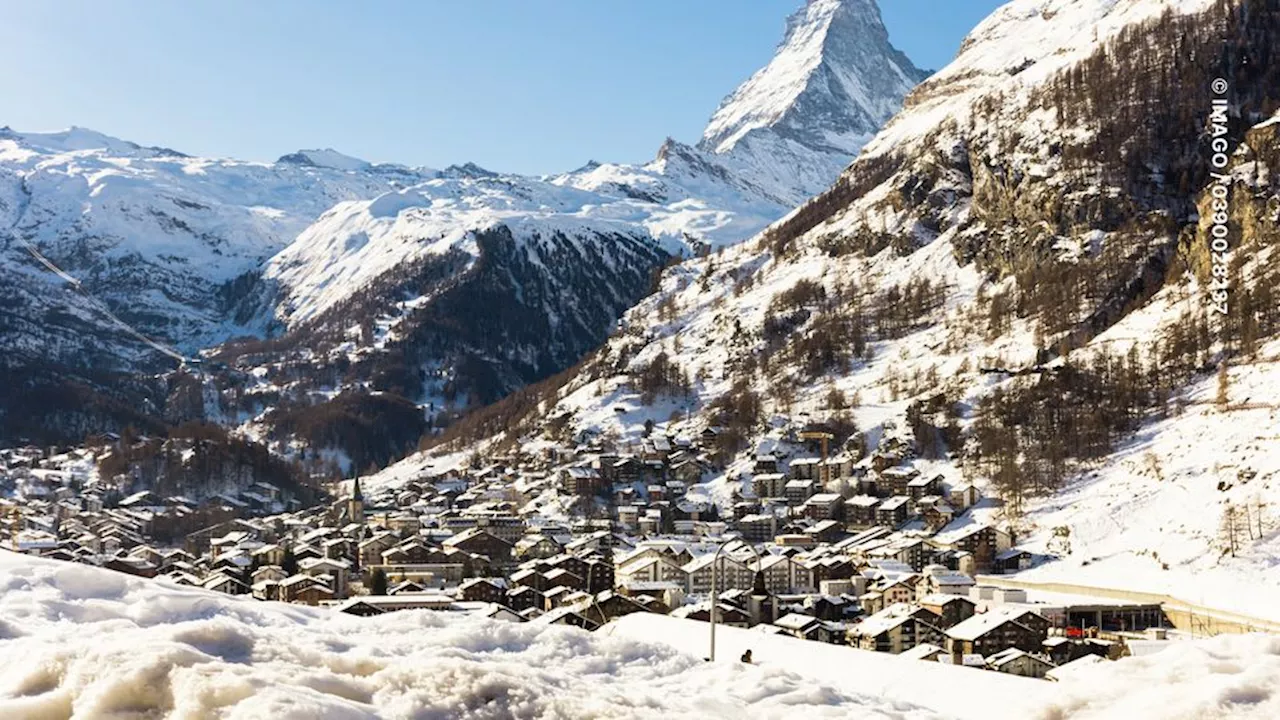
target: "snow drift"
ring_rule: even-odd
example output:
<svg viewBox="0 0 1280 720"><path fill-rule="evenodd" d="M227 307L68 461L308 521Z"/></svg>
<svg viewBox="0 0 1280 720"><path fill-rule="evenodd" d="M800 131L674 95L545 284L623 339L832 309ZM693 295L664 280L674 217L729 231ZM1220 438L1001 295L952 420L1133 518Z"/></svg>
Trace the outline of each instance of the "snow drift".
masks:
<svg viewBox="0 0 1280 720"><path fill-rule="evenodd" d="M728 664L710 664L666 646L601 636L559 626L506 623L425 611L399 612L367 620L317 609L245 600L133 578L100 569L6 554L0 555L0 717L29 719L127 717L208 718L522 718L781 717L936 718L936 714L842 692L783 671Z"/></svg>
<svg viewBox="0 0 1280 720"><path fill-rule="evenodd" d="M712 664L655 640L672 641L662 633L639 639L535 623L514 624L428 611L399 612L365 620L317 609L239 599L91 568L2 552L0 556L0 718L418 718L745 717L938 718L964 715L922 708L973 706L974 698L924 700L928 694L964 693L1002 683L1042 690L1043 706L1029 711L1043 718L1271 718L1280 713L1273 689L1280 686L1280 640L1254 635L1180 644L1164 652L1083 670L1067 684L1041 684L960 669L974 684L922 692L920 703L874 696L875 674L850 672L836 682L806 670L807 664L748 666L732 660ZM902 689L919 668L919 688L929 688L934 667L879 656L902 676L893 684ZM990 696L987 718L1012 717L1008 697ZM852 652L808 643L803 649ZM725 642L750 631L726 631Z"/></svg>

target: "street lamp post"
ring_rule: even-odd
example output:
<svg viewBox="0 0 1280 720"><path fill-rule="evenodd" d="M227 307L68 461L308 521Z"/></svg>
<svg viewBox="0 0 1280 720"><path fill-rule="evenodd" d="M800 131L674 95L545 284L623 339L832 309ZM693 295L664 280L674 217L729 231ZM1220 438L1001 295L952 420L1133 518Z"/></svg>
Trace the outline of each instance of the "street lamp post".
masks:
<svg viewBox="0 0 1280 720"><path fill-rule="evenodd" d="M720 555L733 539L722 541L713 558L710 607L709 611L710 617L710 642L709 661L715 661L715 639L716 621L718 606L718 594L717 579ZM752 551L756 558L757 572L759 572L762 561L760 554L753 545L744 542L743 544Z"/></svg>

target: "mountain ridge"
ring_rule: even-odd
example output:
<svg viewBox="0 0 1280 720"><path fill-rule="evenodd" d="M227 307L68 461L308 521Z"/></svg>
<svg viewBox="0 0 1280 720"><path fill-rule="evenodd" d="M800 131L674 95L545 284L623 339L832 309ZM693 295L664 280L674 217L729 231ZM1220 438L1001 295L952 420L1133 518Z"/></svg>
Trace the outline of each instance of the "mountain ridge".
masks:
<svg viewBox="0 0 1280 720"><path fill-rule="evenodd" d="M193 157L163 148L148 148L81 127L55 133L4 132L0 137L0 228L5 242L0 259L0 300L15 311L5 317L4 368L24 377L37 360L58 365L39 377L58 386L47 391L67 397L98 393L115 396L112 382L133 388L129 374L191 369L200 355L221 358L229 376L212 381L227 398L165 415L189 419L223 417L262 438L274 434L263 417L275 398L329 403L342 394L410 390L431 423L448 394L452 414L568 367L607 335L623 311L649 291L648 275L673 259L737 243L789 211L807 192L778 184L767 160L717 155L674 141L665 142L651 162L635 165L594 163L568 173L537 178L497 172L466 163L439 170L369 162L327 148L297 150L271 163ZM511 347L442 341L436 358L411 350L413 367L404 366L402 342L429 327L462 327L427 310L454 297L483 299L496 319L486 332L487 344L521 334L535 311L556 320L555 308L538 306L554 297L573 306L568 315L547 324L546 353L522 342ZM124 396L125 403L161 411L172 400L162 388ZM101 418L75 422L75 434L114 427ZM272 362L294 374L283 387L261 381L260 374L279 379ZM20 406L41 405L28 377ZM847 159L818 168L829 183ZM308 357L315 362L324 382L304 378ZM70 411L64 403L44 403L37 415ZM514 252L503 243L478 244L496 233L509 236ZM882 103L898 104L906 88L891 88ZM552 286L547 281L578 282L588 291ZM369 294L378 288L391 294L384 303ZM474 271L499 267L509 278ZM586 263L590 268L552 266L557 262ZM237 407L239 414L222 415L220 407Z"/></svg>

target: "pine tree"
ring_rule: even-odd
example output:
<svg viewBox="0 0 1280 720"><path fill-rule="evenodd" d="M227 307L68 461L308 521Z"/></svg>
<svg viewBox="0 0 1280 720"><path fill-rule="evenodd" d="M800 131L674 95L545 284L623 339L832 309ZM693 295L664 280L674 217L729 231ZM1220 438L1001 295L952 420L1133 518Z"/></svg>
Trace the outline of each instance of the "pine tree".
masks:
<svg viewBox="0 0 1280 720"><path fill-rule="evenodd" d="M298 566L296 558L291 548L286 548L284 552L281 564L282 570L289 576L296 574L298 570Z"/></svg>
<svg viewBox="0 0 1280 720"><path fill-rule="evenodd" d="M1240 534L1242 530L1242 520L1240 510L1228 502L1224 507L1220 521L1218 540L1223 553L1235 557L1239 546Z"/></svg>
<svg viewBox="0 0 1280 720"><path fill-rule="evenodd" d="M383 568L380 567L373 570L370 583L371 589L370 591L372 595L381 596L386 595L388 587L388 579L386 573Z"/></svg>

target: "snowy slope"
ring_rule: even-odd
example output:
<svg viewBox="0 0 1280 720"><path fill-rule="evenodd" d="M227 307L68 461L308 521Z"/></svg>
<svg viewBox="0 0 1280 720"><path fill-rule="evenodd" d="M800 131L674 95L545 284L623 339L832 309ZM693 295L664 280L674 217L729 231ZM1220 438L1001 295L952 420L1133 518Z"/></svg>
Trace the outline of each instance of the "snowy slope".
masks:
<svg viewBox="0 0 1280 720"><path fill-rule="evenodd" d="M919 703L948 717L1008 720L1063 718L1101 720L1125 718L1160 720L1212 718L1265 718L1276 711L1277 702L1270 691L1280 659L1280 642L1268 635L1223 637L1209 642L1177 642L1159 653L1097 664L1063 682L1053 683L839 647L746 629L727 627L717 629L717 656L731 662L746 649L753 649L753 661L767 668L779 666L817 682L904 703ZM647 614L635 614L618 619L599 633L666 644L692 654L704 652L707 642L705 623Z"/></svg>
<svg viewBox="0 0 1280 720"><path fill-rule="evenodd" d="M866 148L867 155L884 154L911 146L948 121L963 127L972 118L974 102L985 97L999 97L1017 106L1033 88L1069 66L1091 56L1125 28L1168 12L1190 14L1206 10L1214 0L1013 0L997 9L967 35L955 60L929 78L911 93L906 104L907 112L895 116Z"/></svg>
<svg viewBox="0 0 1280 720"><path fill-rule="evenodd" d="M0 713L6 717L95 718L127 713L132 716L270 718L509 718L794 717L933 719L947 717L906 704L835 689L779 669L763 669L734 664L710 664L658 644L592 635L576 629L536 624L511 624L426 611L399 612L366 619L316 609L260 602L138 579L88 567L0 554Z"/></svg>
<svg viewBox="0 0 1280 720"><path fill-rule="evenodd" d="M248 330L261 330L261 318L248 318L247 326L228 317L219 295L220 285L261 267L262 262L290 243L313 219L337 202L370 196L426 177L417 171L361 172L292 163L269 164L187 157L168 149L148 148L80 128L54 133L0 132L0 167L18 183L0 229L5 245L0 271L14 278L33 304L61 297L69 312L82 314L85 324L112 325L94 306L99 302L147 334L191 351ZM123 347L125 356L142 348ZM62 278L52 268L66 272Z"/></svg>
<svg viewBox="0 0 1280 720"><path fill-rule="evenodd" d="M1185 602L1241 613L1266 620L1280 621L1280 527L1274 505L1280 494L1280 450L1276 450L1280 413L1272 391L1280 381L1280 342L1266 346L1258 362L1230 370L1232 403L1223 408L1216 403L1216 379L1208 377L1185 392L1182 415L1150 423L1103 463L1054 497L1038 501L1028 514L1027 547L1042 551L1051 546L1053 527L1070 528L1071 555L1063 560L1023 574L1029 581L1068 582L1167 594ZM1237 550L1232 556L1230 533L1224 530L1224 517L1232 507L1240 514L1235 527Z"/></svg>
<svg viewBox="0 0 1280 720"><path fill-rule="evenodd" d="M693 254L695 239L719 247L748 237L783 212L783 205L748 194L715 177L683 178L693 189L648 168L612 165L555 177L551 182L510 175L463 175L443 177L364 201L344 203L330 209L266 264L264 276L285 288L277 315L291 323L307 320L358 291L383 274L425 255L456 249L475 254L471 233L502 225L516 230L517 237L560 232L575 236L624 234L660 246L669 254Z"/></svg>

